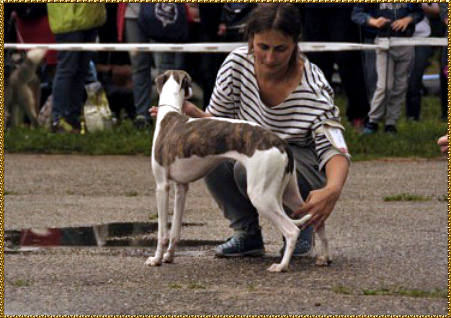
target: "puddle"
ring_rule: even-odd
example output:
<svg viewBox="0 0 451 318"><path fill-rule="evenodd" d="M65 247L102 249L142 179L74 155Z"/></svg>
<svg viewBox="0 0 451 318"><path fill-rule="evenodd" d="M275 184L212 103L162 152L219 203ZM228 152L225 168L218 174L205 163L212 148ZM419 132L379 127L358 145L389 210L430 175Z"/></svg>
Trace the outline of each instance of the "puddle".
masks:
<svg viewBox="0 0 451 318"><path fill-rule="evenodd" d="M78 227L50 228L41 229L5 230L5 241L7 249L14 249L29 250L25 247L78 246L94 246L101 247L122 246L151 247L156 246L156 234L158 227L158 222L137 222L133 223L114 223L101 225ZM184 246L214 245L219 241L182 240L179 245ZM183 227L198 226L203 226L205 223L183 223Z"/></svg>

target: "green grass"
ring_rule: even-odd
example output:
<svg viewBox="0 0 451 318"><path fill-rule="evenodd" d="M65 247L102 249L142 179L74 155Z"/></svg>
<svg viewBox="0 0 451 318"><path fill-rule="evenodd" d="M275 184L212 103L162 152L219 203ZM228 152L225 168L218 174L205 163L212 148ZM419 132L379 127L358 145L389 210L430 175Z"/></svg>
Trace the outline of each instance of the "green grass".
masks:
<svg viewBox="0 0 451 318"><path fill-rule="evenodd" d="M131 121L125 121L120 125L116 126L112 130L92 133L88 133L83 135L73 134L55 134L41 128L36 129L32 129L25 127L21 127L10 129L5 132L5 152L64 154L108 155L120 155L143 154L149 155L150 151L152 136L152 131L140 130L135 129Z"/></svg>
<svg viewBox="0 0 451 318"><path fill-rule="evenodd" d="M399 201L430 201L431 199L427 197L419 195L404 193L401 194L384 197L384 201L386 202Z"/></svg>
<svg viewBox="0 0 451 318"><path fill-rule="evenodd" d="M412 297L427 298L448 298L448 291L443 289L424 290L414 289L406 289L402 288L393 290L388 288L382 288L380 289L366 289L362 290L363 295L372 296L380 296L378 295L387 296L393 296L391 295L400 296Z"/></svg>
<svg viewBox="0 0 451 318"><path fill-rule="evenodd" d="M18 279L11 282L11 284L15 287L19 287L17 288L24 287L28 287L32 285L31 281L22 279Z"/></svg>
<svg viewBox="0 0 451 318"><path fill-rule="evenodd" d="M140 131L135 129L131 121L124 121L109 131L90 133L84 135L64 134L54 134L42 129L32 129L25 127L21 127L5 130L5 152L10 153L37 153L60 154L109 155L150 155L152 131ZM395 157L414 158L434 158L441 157L436 141L438 137L446 133L447 123L440 121L440 99L435 96L428 96L423 98L422 107L422 120L418 122L409 122L402 117L398 125L399 133L395 136L389 135L382 132L368 136L363 136L354 131L347 121L343 118L343 123L346 129L345 136L353 161ZM342 117L344 118L344 107L347 98L340 95L336 99L336 103L341 110Z"/></svg>
<svg viewBox="0 0 451 318"><path fill-rule="evenodd" d="M373 289L353 289L353 288L341 285L337 285L332 287L332 291L337 294L348 295L353 295L376 296L403 296L407 297L430 298L448 298L448 291L445 289L422 290L418 289L410 289L402 287L396 288L391 288L385 287Z"/></svg>

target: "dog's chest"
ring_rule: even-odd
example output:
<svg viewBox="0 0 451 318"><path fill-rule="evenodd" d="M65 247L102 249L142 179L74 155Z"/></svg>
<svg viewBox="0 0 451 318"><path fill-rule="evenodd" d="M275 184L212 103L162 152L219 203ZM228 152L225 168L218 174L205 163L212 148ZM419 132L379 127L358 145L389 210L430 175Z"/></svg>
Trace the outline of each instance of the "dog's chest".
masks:
<svg viewBox="0 0 451 318"><path fill-rule="evenodd" d="M168 168L177 158L182 159L194 157L204 157L224 154L231 151L234 151L249 157L257 150L264 150L275 147L284 153L286 147L286 143L274 134L260 127L251 125L244 123L233 123L221 120L207 119L200 119L189 122L187 117L175 112L171 112L164 117L160 124L159 134L155 142L154 149L155 160L161 165Z"/></svg>

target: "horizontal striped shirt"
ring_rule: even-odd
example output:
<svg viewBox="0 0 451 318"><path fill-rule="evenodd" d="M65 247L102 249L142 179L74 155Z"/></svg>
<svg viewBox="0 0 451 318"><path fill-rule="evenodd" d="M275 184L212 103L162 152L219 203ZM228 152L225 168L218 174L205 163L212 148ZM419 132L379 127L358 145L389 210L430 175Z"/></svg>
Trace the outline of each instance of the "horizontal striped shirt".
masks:
<svg viewBox="0 0 451 318"><path fill-rule="evenodd" d="M281 104L269 107L261 100L257 81L254 70L254 56L248 53L248 47L240 47L230 53L219 70L214 90L208 107L206 111L216 117L224 117L245 120L257 123L263 127L272 131L288 142L303 147L314 145L317 154L320 160L320 170L333 155L342 153L334 149L324 133L314 133L314 131L326 121L331 120L340 123L339 110L334 104L334 94L322 71L315 65L309 62L307 58L303 56L304 64L304 69L301 83Z"/></svg>

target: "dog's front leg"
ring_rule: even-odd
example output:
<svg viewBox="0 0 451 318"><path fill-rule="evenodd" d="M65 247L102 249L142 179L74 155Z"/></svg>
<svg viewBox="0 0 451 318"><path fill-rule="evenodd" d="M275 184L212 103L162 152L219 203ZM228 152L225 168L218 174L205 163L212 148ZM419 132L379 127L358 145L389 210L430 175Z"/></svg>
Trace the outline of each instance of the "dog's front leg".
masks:
<svg viewBox="0 0 451 318"><path fill-rule="evenodd" d="M169 246L167 251L163 257L163 262L172 263L174 258L175 248L177 244L180 240L180 236L182 223L182 219L186 200L186 196L189 186L186 184L175 184L175 198L174 211L171 229L170 236Z"/></svg>
<svg viewBox="0 0 451 318"><path fill-rule="evenodd" d="M154 257L149 257L145 263L146 265L157 266L162 264L163 252L164 248L168 243L168 211L169 189L169 185L166 181L162 183L157 183L156 196L157 201L158 217L158 240L156 252Z"/></svg>

